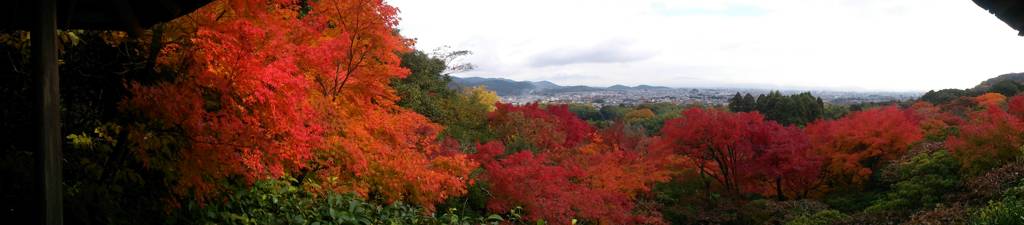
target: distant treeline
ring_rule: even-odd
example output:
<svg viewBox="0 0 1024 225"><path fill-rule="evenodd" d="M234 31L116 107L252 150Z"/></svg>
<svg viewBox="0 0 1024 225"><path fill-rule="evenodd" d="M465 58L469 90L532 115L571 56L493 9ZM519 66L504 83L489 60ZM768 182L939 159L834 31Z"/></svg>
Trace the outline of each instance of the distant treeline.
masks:
<svg viewBox="0 0 1024 225"><path fill-rule="evenodd" d="M812 95L808 92L792 95L783 95L778 91L773 91L766 95L762 94L755 99L751 94L742 95L737 92L734 97L729 100L729 110L735 112L748 112L757 111L763 114L767 119L775 121L785 125L803 125L821 118L825 115L825 105L821 99Z"/></svg>
<svg viewBox="0 0 1024 225"><path fill-rule="evenodd" d="M971 89L943 89L936 91L933 90L928 92L921 96L919 100L929 102L933 104L944 104L963 97L975 97L989 92L1002 94L1004 96L1014 96L1024 90L1024 86L1014 80L1006 79L997 82L987 89L979 87Z"/></svg>

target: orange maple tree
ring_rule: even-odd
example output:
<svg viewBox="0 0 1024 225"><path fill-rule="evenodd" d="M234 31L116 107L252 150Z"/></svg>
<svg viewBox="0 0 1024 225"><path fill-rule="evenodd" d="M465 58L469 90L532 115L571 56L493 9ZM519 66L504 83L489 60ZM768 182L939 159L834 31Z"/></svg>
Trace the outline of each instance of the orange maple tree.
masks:
<svg viewBox="0 0 1024 225"><path fill-rule="evenodd" d="M1008 100L1007 112L1015 116L1020 119L1024 119L1024 95L1016 95Z"/></svg>
<svg viewBox="0 0 1024 225"><path fill-rule="evenodd" d="M816 187L821 160L815 155L811 154L807 137L797 127L785 127L773 121L767 121L758 112L748 112L734 113L720 110L692 108L683 112L681 117L666 121L662 130L662 135L657 144L657 148L669 149L688 158L694 162L693 167L700 175L714 181L729 193L754 193L781 198L786 196L797 197L805 196L809 190ZM705 188L711 188L711 182L705 181Z"/></svg>
<svg viewBox="0 0 1024 225"><path fill-rule="evenodd" d="M217 181L233 176L243 176L249 183L259 178L283 175L287 172L306 167L308 162L314 158L313 151L322 142L323 124L307 122L318 120L316 111L308 98L309 83L305 77L299 76L294 55L301 47L288 39L284 21L257 18L270 17L267 12L228 7L225 2L217 2L197 12L194 20L180 23L196 23L196 30L192 31L188 49L173 44L165 47L164 70L178 69L182 74L178 74L174 81L151 85L132 84L133 97L124 102L126 106L158 122L162 127L136 134L139 141L141 158L148 163L161 153L175 155L155 164L167 167L179 177L176 191L180 194L193 193L200 200L219 189ZM165 144L150 140L157 130L179 130L184 139L180 147L174 146L172 152L159 152ZM223 18L215 18L215 12L231 13ZM278 7L270 7L275 10L286 10Z"/></svg>
<svg viewBox="0 0 1024 225"><path fill-rule="evenodd" d="M843 118L830 121L819 121L808 125L805 130L815 151L826 158L824 172L829 178L829 182L834 185L859 185L866 181L880 161L894 159L908 149L910 145L922 139L922 132L911 113L901 110L895 106L890 106L870 109L853 113Z"/></svg>
<svg viewBox="0 0 1024 225"><path fill-rule="evenodd" d="M474 158L480 162L485 170L480 178L488 184L493 195L487 205L492 212L506 212L516 206L524 207L527 220L543 220L558 224L569 224L569 218L577 218L604 224L633 224L659 221L658 217L649 212L636 211L634 199L641 193L650 191L652 183L667 181L673 173L670 169L677 160L672 154L646 148L649 142L641 131L627 130L622 126L613 127L599 133L572 113L563 105L554 105L543 108L536 104L517 106L500 103L490 117L490 126L498 132L500 140L508 142L517 142L533 147L515 152L507 153L505 143L494 141L478 146Z"/></svg>
<svg viewBox="0 0 1024 225"><path fill-rule="evenodd" d="M1021 155L1020 148L1024 143L1024 121L998 107L988 107L983 110L971 113L967 122L959 127L959 135L950 137L946 140L946 147L960 160L965 171L972 173L982 171L1000 165Z"/></svg>
<svg viewBox="0 0 1024 225"><path fill-rule="evenodd" d="M571 148L578 146L594 132L593 128L570 112L567 105L550 105L544 108L535 102L521 106L515 106L510 104L498 103L495 110L489 114L489 124L491 129L506 143L526 144L533 148L549 150Z"/></svg>
<svg viewBox="0 0 1024 225"><path fill-rule="evenodd" d="M430 208L447 197L464 193L468 175L476 165L463 154L443 148L436 139L441 128L421 115L394 105L398 97L387 83L392 79L405 77L409 70L400 67L398 53L408 51L411 42L396 34L397 9L380 1L331 0L303 1L226 0L215 2L169 25L184 28L186 43L165 46L161 51L161 63L165 71L181 73L172 81L152 85L132 84L133 96L125 101L124 107L158 123L160 128L148 127L135 132L140 141L138 154L152 166L165 169L178 178L175 190L180 195L193 194L200 200L219 191L221 181L242 176L247 182L289 174L317 182L322 191L355 192L365 197L372 195L386 201L405 200ZM180 134L181 143L173 145L148 140L157 130Z"/></svg>
<svg viewBox="0 0 1024 225"><path fill-rule="evenodd" d="M974 98L978 105L984 106L986 107L992 105L998 106L1006 101L1007 97L1001 94L997 93L985 93L985 94L978 96Z"/></svg>
<svg viewBox="0 0 1024 225"><path fill-rule="evenodd" d="M940 107L934 105L928 102L920 101L911 106L910 109L918 121L924 136L930 139L937 139L944 140L954 127L956 127L963 123L961 118L950 113L942 111Z"/></svg>

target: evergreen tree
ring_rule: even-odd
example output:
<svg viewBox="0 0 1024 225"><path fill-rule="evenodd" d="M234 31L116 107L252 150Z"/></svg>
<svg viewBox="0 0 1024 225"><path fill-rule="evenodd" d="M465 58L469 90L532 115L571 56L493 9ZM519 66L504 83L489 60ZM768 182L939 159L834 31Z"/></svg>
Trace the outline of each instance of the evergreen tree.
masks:
<svg viewBox="0 0 1024 225"><path fill-rule="evenodd" d="M766 119L775 121L785 125L803 125L814 121L820 118L824 115L824 103L821 99L814 96L807 92L789 96L783 95L778 91L773 91L765 95L759 95L755 102L748 104L752 107L748 111L757 111L764 115ZM746 102L747 97L743 97L736 101L741 106L737 107L730 105L730 109L737 112L748 112L746 111L739 111L734 108L738 108L742 109L743 102ZM753 96L748 95L750 100L754 100Z"/></svg>

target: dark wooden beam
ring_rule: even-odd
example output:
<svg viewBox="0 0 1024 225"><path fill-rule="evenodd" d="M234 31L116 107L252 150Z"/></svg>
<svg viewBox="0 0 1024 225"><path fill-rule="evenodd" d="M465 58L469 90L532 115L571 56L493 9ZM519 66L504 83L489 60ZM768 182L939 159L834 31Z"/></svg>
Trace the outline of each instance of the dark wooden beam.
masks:
<svg viewBox="0 0 1024 225"><path fill-rule="evenodd" d="M991 13L1014 29L1020 32L1017 34L1024 37L1024 3L1020 0L973 0L977 5Z"/></svg>
<svg viewBox="0 0 1024 225"><path fill-rule="evenodd" d="M61 29L116 30L135 32L147 29L154 24L165 22L189 13L211 2L211 0L57 0L57 23ZM27 30L33 29L31 21L24 18L33 18L38 0L2 0L4 6L0 8L0 29Z"/></svg>
<svg viewBox="0 0 1024 225"><path fill-rule="evenodd" d="M48 225L59 225L63 224L62 201L62 169L61 162L62 158L61 143L60 116L59 77L57 59L57 41L56 37L57 27L57 7L56 0L38 0L36 6L35 26L31 30L31 38L32 58L37 86L36 87L38 119L40 126L38 132L38 149L36 157L38 176L40 183L40 199L42 203L42 223Z"/></svg>

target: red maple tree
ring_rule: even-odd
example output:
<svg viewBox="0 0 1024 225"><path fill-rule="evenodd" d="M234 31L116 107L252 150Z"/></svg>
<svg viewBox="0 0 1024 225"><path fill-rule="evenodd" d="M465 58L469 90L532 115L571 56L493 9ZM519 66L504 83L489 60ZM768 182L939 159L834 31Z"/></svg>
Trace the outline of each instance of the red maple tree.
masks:
<svg viewBox="0 0 1024 225"><path fill-rule="evenodd" d="M606 224L633 224L645 221L658 221L650 212L635 212L635 198L641 193L649 191L653 183L667 181L673 172L669 169L677 159L671 155L646 148L648 142L642 133L615 129L603 131L606 135L596 133L593 128L569 112L565 106L548 106L545 110L534 104L519 106L500 104L491 117L491 124L506 141L525 141L538 148L536 152L532 151L506 152L505 145L497 141L479 145L477 153L473 157L480 162L486 171L480 178L490 185L493 196L487 207L494 212L506 212L517 205L525 208L527 220L545 220L552 223L567 224L573 218L588 220ZM541 128L540 130L530 130L522 127ZM603 137L615 137L606 142Z"/></svg>
<svg viewBox="0 0 1024 225"><path fill-rule="evenodd" d="M888 106L856 112L840 119L829 121L819 121L808 125L805 130L810 140L812 148L819 154L826 158L824 171L833 185L858 185L867 180L880 161L895 159L908 149L910 145L922 139L922 132L912 113L901 110L895 106Z"/></svg>
<svg viewBox="0 0 1024 225"><path fill-rule="evenodd" d="M164 71L180 73L174 81L150 85L132 84L133 96L123 105L158 123L160 128L146 127L136 131L140 156L154 167L164 168L178 178L175 190L179 194L192 194L201 200L220 189L220 182L240 175L248 181L291 174L317 182L322 191L356 192L366 197L372 193L388 201L405 200L431 209L434 204L450 196L464 193L468 175L477 165L461 153L445 150L436 139L441 128L421 115L394 105L398 97L388 84L392 79L405 77L409 70L400 67L398 53L408 51L411 42L396 34L397 9L380 1L327 0L315 1L295 1L232 0L215 2L168 25L179 29L187 43L168 45L162 50L161 63ZM150 140L156 130L181 134L182 142L174 145Z"/></svg>
<svg viewBox="0 0 1024 225"><path fill-rule="evenodd" d="M961 162L963 168L972 173L992 168L1017 157L1021 154L1019 149L1024 143L1024 121L1004 111L998 107L988 107L983 110L971 113L967 122L959 127L959 135L950 137L946 142L946 146Z"/></svg>
<svg viewBox="0 0 1024 225"><path fill-rule="evenodd" d="M698 173L713 180L727 192L736 193L755 193L782 198L786 196L801 197L816 185L821 161L810 151L807 137L796 127L784 127L773 121L767 121L757 112L732 113L720 110L692 108L683 112L682 117L667 121L662 129L662 136L659 140L658 148L671 149L691 159ZM710 188L711 184L705 184L705 188Z"/></svg>
<svg viewBox="0 0 1024 225"><path fill-rule="evenodd" d="M1024 95L1017 95L1009 99L1008 101L1008 105L1007 112L1015 116L1020 119L1024 119Z"/></svg>
<svg viewBox="0 0 1024 225"><path fill-rule="evenodd" d="M532 103L521 106L515 106L510 104L498 103L495 110L489 116L489 123L492 130L506 143L514 143L518 142L527 144L538 149L561 149L575 147L580 144L595 131L592 127L569 111L567 105L552 105L542 108L536 103Z"/></svg>

